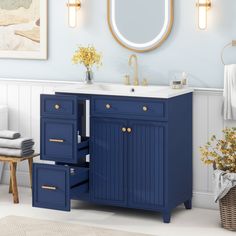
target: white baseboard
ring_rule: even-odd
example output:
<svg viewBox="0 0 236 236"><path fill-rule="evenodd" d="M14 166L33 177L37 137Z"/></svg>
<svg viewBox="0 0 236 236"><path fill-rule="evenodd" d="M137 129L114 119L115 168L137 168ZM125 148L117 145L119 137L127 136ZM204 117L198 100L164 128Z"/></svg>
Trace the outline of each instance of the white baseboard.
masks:
<svg viewBox="0 0 236 236"><path fill-rule="evenodd" d="M209 209L219 209L219 204L214 202L214 194L212 193L198 192L194 192L193 195L193 206L195 207Z"/></svg>

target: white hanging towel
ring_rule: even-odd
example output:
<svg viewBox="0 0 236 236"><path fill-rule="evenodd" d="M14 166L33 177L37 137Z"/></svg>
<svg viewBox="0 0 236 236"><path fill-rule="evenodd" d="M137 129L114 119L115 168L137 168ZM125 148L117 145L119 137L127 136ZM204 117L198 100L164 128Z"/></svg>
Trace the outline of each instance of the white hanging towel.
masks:
<svg viewBox="0 0 236 236"><path fill-rule="evenodd" d="M233 64L229 65L225 65L224 80L224 94L223 92L224 98L224 105L223 109L224 117L225 120L236 120L236 64Z"/></svg>

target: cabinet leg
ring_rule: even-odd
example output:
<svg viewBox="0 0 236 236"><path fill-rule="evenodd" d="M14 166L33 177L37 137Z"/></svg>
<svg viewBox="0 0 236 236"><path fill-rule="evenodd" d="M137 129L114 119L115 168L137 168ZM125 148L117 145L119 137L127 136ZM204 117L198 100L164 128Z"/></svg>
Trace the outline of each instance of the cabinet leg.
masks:
<svg viewBox="0 0 236 236"><path fill-rule="evenodd" d="M170 223L171 219L171 211L166 211L162 213L163 221L165 223Z"/></svg>
<svg viewBox="0 0 236 236"><path fill-rule="evenodd" d="M184 202L184 204L185 208L189 210L192 209L192 200L191 199Z"/></svg>

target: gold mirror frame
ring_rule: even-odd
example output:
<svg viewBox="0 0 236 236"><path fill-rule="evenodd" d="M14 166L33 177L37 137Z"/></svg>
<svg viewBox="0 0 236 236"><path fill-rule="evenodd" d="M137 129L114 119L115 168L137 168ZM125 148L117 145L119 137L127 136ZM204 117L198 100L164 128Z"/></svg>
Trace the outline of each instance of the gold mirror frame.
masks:
<svg viewBox="0 0 236 236"><path fill-rule="evenodd" d="M112 16L111 9L111 1L113 0L107 0L107 17L109 28L113 36L118 43L125 48L135 52L140 53L147 52L155 49L162 45L163 43L168 37L172 29L174 18L174 11L173 0L169 0L170 2L170 10L169 8L170 17L167 29L165 31L160 40L159 40L151 46L144 49L140 49L130 46L129 45L124 43L117 35L113 28L111 20L111 14Z"/></svg>

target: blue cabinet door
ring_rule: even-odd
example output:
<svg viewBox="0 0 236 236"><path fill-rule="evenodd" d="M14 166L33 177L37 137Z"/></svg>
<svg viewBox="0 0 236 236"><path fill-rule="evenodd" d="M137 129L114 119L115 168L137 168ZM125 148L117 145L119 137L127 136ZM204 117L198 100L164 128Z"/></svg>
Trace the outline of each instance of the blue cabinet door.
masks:
<svg viewBox="0 0 236 236"><path fill-rule="evenodd" d="M136 121L130 121L128 125L131 129L131 131L128 136L128 202L129 206L134 208L153 209L153 210L162 208L164 205L164 155L165 133L165 125L161 123L154 122Z"/></svg>
<svg viewBox="0 0 236 236"><path fill-rule="evenodd" d="M121 128L126 127L126 121L113 119L96 118L92 118L91 131L91 150L90 148L91 153L90 164L91 168L90 177L90 189L92 193L92 200L95 202L112 205L121 206L125 206L127 203L127 190L126 186L127 180L126 176L127 176L126 170L127 164L126 154L127 154L126 148L127 142L127 133L123 132Z"/></svg>

